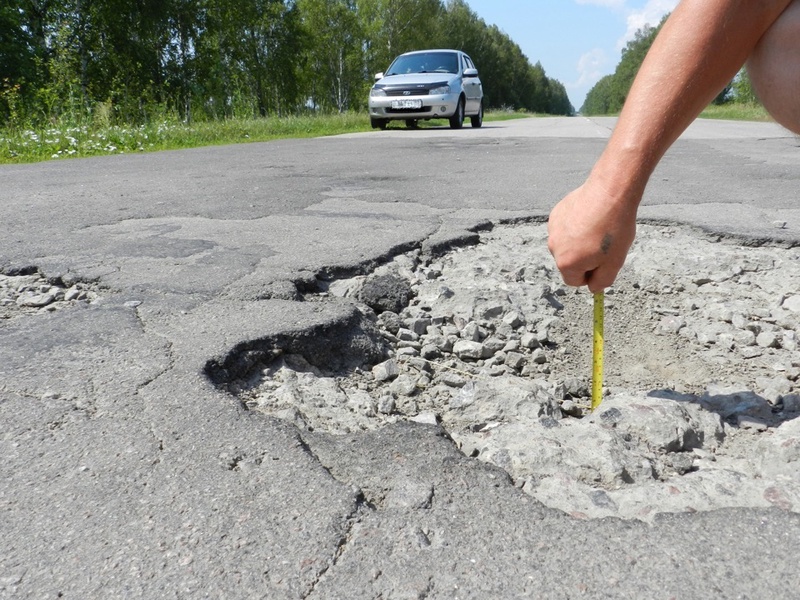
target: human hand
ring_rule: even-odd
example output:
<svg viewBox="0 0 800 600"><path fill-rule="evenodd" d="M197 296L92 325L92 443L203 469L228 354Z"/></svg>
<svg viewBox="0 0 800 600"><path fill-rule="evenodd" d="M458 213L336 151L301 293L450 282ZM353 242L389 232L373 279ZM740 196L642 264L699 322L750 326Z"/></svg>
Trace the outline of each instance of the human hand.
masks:
<svg viewBox="0 0 800 600"><path fill-rule="evenodd" d="M623 265L636 233L636 207L639 199L632 203L617 201L598 184L588 181L560 201L551 211L548 224L548 246L565 283L572 286L587 286L592 293L601 291L612 284Z"/></svg>

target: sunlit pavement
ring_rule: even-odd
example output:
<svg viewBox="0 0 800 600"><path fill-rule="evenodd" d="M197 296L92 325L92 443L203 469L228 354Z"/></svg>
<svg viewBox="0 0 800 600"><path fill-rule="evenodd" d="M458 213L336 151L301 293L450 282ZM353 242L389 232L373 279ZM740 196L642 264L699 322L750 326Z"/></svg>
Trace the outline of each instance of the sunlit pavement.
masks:
<svg viewBox="0 0 800 600"><path fill-rule="evenodd" d="M613 126L613 120L575 118L489 122L481 129L393 130L335 137L0 167L0 268L6 275L38 271L55 284L87 283L97 295L96 302L55 311L25 312L0 321L1 527L0 597L176 597L279 598L754 597L791 598L796 594L800 523L796 514L779 510L734 510L667 516L649 525L610 520L589 522L543 508L509 482L504 472L466 458L437 427L403 424L367 434L302 437L293 425L253 414L207 379L208 368L243 368L234 359L298 340L341 339L358 315L347 303L297 302L298 293L338 276L365 273L400 251L434 251L474 241L475 231L494 222L544 218L555 201L583 180ZM699 122L672 148L647 189L641 216L790 244L800 238L797 189L800 161L796 139L769 124Z"/></svg>

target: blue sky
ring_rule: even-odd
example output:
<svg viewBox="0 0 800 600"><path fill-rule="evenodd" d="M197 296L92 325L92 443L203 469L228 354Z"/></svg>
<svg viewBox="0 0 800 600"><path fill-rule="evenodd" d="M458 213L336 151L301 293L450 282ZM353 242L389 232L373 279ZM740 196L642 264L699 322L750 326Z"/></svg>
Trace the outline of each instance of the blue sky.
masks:
<svg viewBox="0 0 800 600"><path fill-rule="evenodd" d="M580 108L587 92L602 76L613 73L625 43L632 38L636 31L646 24L656 25L664 14L674 9L679 0L466 0L471 9L489 25L496 25L517 43L531 62L541 62L548 76L559 80L565 85L571 101L576 110Z"/></svg>

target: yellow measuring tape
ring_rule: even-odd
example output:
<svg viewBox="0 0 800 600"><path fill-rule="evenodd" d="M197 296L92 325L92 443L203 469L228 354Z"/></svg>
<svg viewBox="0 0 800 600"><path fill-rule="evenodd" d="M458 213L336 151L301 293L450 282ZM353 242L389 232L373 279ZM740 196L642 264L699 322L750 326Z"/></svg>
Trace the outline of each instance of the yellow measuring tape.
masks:
<svg viewBox="0 0 800 600"><path fill-rule="evenodd" d="M592 390L592 398L591 407L593 411L602 403L603 385L604 341L604 292L599 292L594 294L593 329L593 359Z"/></svg>

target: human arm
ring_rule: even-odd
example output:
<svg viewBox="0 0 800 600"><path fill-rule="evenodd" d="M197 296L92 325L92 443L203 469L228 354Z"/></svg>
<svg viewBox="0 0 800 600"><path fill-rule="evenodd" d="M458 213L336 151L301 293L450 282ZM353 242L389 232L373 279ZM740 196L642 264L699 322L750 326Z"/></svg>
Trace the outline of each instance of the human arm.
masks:
<svg viewBox="0 0 800 600"><path fill-rule="evenodd" d="M583 185L569 194L550 213L548 246L566 284L576 286L587 285L592 292L600 291L612 284L623 264L635 236L637 210L649 178L666 151L742 66L764 33L793 0L683 0L668 19L653 44L634 82L609 142Z"/></svg>

